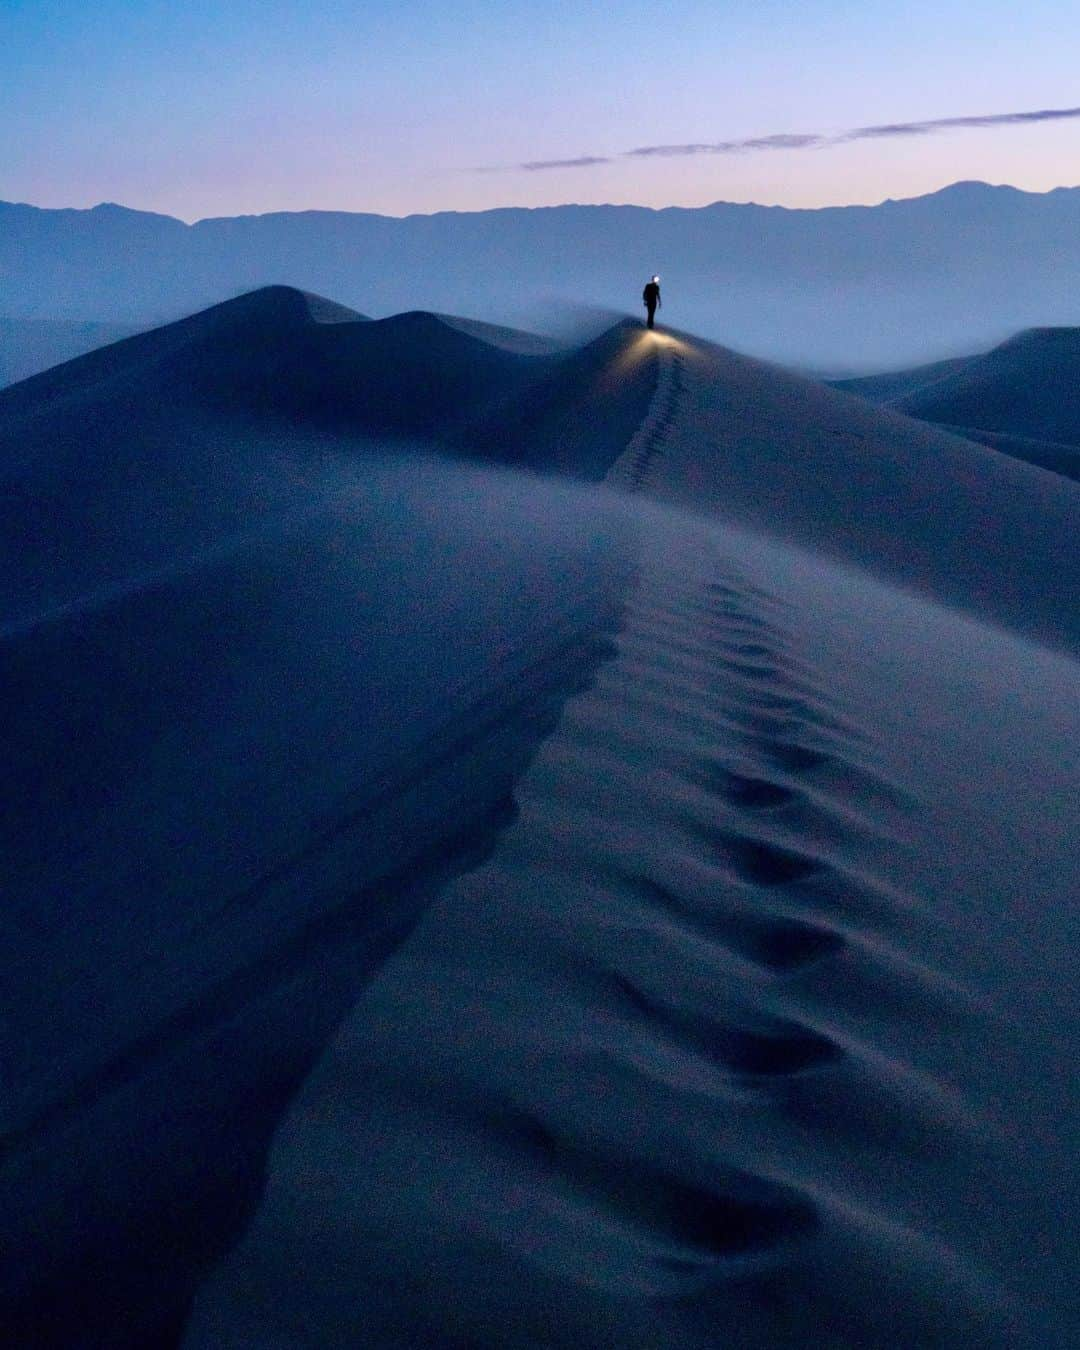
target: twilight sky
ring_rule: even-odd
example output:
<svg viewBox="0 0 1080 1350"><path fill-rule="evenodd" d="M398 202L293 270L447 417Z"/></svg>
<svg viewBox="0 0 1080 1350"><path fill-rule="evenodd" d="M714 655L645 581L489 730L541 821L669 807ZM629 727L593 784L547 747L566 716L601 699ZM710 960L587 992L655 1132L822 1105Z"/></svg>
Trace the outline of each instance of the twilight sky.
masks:
<svg viewBox="0 0 1080 1350"><path fill-rule="evenodd" d="M683 0L671 9L637 0L213 0L0 0L0 198L51 206L89 206L104 199L184 217L320 208L404 213L579 201L693 206L720 199L811 206L910 196L970 177L1037 190L1080 183L1080 6L1071 0L806 0ZM955 118L981 120L979 125L929 127Z"/></svg>

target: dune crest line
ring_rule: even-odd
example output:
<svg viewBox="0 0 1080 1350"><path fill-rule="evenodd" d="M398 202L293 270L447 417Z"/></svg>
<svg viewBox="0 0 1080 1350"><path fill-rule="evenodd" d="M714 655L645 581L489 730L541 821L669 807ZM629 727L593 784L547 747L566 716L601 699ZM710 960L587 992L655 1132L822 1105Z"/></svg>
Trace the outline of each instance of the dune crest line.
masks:
<svg viewBox="0 0 1080 1350"><path fill-rule="evenodd" d="M683 397L686 363L683 354L672 341L661 338L657 354L658 366L657 382L645 417L624 451L607 472L605 482L633 493L647 487L650 475L655 469L657 460L663 456L665 443L672 430L675 413Z"/></svg>
<svg viewBox="0 0 1080 1350"><path fill-rule="evenodd" d="M871 1156L890 1137L928 1158L976 1148L942 1084L881 1047L852 1009L901 981L904 995L886 1009L887 1043L912 1033L928 1011L962 1035L962 1003L939 971L918 964L920 908L877 871L878 842L910 812L878 767L871 736L855 728L799 644L791 602L750 575L715 532L705 526L644 550L612 658L568 704L516 790L517 816L478 867L452 881L358 1005L277 1135L264 1203L242 1243L198 1299L187 1347L235 1347L279 1297L268 1284L283 1258L295 1273L297 1307L310 1305L315 1254L341 1216L358 1259L322 1336L358 1326L377 1344L491 1344L508 1325L531 1344L713 1345L718 1328L792 1344L791 1300L812 1307L815 1334L856 1326L866 1345L884 1345L896 1327L923 1344L934 1327L986 1329L985 1289L975 1267L919 1233L890 1239L890 1195L868 1176L844 1187L796 1166L800 1149ZM630 453L649 454L670 411L670 372ZM480 1261L500 1274L468 1301L455 1292L462 1273ZM331 1155L335 1162L301 1195L293 1182L302 1158ZM253 1323L228 1324L237 1290ZM876 1282L890 1290L888 1315L866 1292ZM561 1290L559 1324L550 1317L550 1288ZM395 1296L422 1280L424 1300ZM438 1000L437 1026L422 1011L428 997Z"/></svg>

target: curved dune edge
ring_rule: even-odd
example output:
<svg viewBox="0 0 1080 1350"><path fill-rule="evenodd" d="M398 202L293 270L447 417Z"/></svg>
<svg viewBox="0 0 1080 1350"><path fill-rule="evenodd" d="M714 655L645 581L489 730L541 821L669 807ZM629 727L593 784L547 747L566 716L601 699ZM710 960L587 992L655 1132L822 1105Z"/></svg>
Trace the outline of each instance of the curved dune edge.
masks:
<svg viewBox="0 0 1080 1350"><path fill-rule="evenodd" d="M1080 395L1077 391L1080 372L1080 327L1044 327L1024 330L990 351L964 363L941 379L897 397L892 403L898 410L935 423L979 428L986 433L1080 446Z"/></svg>
<svg viewBox="0 0 1080 1350"><path fill-rule="evenodd" d="M877 579L1061 650L1080 653L1080 553L1075 546L1080 512L1080 486L1062 476L764 363L676 332L641 335L677 373L634 484L659 501L813 552L823 561L849 565ZM632 444L622 462L623 475L635 452Z"/></svg>
<svg viewBox="0 0 1080 1350"><path fill-rule="evenodd" d="M1067 1100L1055 1031L1076 868L1061 807L1076 821L1074 769L1059 753L1077 738L1077 664L1001 630L1015 624L1057 636L1057 595L1025 616L940 552L981 451L899 419L869 415L736 355L658 334L658 382L642 424L608 475L611 486L761 526L762 533L627 503L642 532L641 571L610 661L572 701L515 792L516 815L486 863L450 885L356 1006L278 1132L262 1206L244 1241L201 1292L187 1346L298 1345L672 1345L1036 1346L1069 1322L1069 1257L1054 1222L1055 1196L1069 1179ZM1021 517L1045 511L1050 550L1070 504L1055 484L989 458L994 504ZM865 465L891 491L843 490L844 473ZM881 544L913 521L910 557L893 559ZM878 527L866 505L884 499L902 518ZM916 487L934 455L938 505ZM855 511L830 531L829 491ZM1028 598L1036 594L1035 568L1016 582ZM762 471L780 470L763 500ZM957 612L984 610L992 627Z"/></svg>
<svg viewBox="0 0 1080 1350"><path fill-rule="evenodd" d="M1076 665L920 601L741 533L651 515L640 573L611 661L572 702L515 793L517 816L485 864L450 885L361 999L294 1105L272 1151L265 1200L245 1240L199 1295L186 1345L577 1345L1034 1344L1068 1279L1046 1192L1068 1174L1061 1144L1034 1164L1021 1129L1066 1108L1062 1096L1029 1099L1060 1053L1039 1028L1047 991L1030 988L1031 964L1052 957L1073 866L1052 813L1064 775L1049 747L1066 731L1061 692L1078 690ZM938 701L933 736L912 737L911 692ZM1000 969L1012 926L1022 919L1030 952ZM1027 727L1007 724L1019 672L1025 672ZM1027 793L1028 836L1015 838L1019 786L1000 782L1003 769ZM903 622L919 624L927 645L915 650L895 637ZM1008 725L997 741L979 739L992 717ZM1015 831L988 850L984 833Z"/></svg>
<svg viewBox="0 0 1080 1350"><path fill-rule="evenodd" d="M0 1273L0 1323L17 1341L66 1347L80 1338L116 1345L168 1344L205 1267L231 1244L258 1194L268 1135L342 1016L448 875L477 863L513 814L511 789L568 696L608 658L638 534L613 503L582 501L576 488L427 461L391 459L340 470L295 516L178 568L4 632L3 699L22 714L8 739L9 770L24 792L5 801L5 942L15 957L3 965L5 1098L0 1111L0 1227L5 1247L22 1255Z"/></svg>

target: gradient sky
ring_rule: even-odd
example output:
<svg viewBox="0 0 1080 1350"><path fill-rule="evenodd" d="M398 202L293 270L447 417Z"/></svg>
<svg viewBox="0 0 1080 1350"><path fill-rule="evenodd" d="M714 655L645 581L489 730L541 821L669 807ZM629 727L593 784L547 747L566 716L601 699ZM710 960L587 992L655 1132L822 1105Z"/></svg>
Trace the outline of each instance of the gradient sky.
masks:
<svg viewBox="0 0 1080 1350"><path fill-rule="evenodd" d="M625 154L640 147L741 141L783 134L834 137L857 128L1080 106L1080 4L1066 0L756 0L737 4L687 0L670 8L641 0L455 0L305 0L0 0L0 198L51 206L89 206L106 199L185 218L327 207L395 214L578 201L697 205L720 199L811 206L911 196L969 177L1036 190L1080 183L1080 117L878 136L832 144L641 156ZM526 169L523 164L583 158L610 160L576 167Z"/></svg>

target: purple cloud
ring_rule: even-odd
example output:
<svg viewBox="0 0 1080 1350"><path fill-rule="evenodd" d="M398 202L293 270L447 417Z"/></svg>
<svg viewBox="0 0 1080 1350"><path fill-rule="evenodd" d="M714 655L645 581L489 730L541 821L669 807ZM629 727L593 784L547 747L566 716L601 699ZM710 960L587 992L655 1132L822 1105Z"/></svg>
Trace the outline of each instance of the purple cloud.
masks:
<svg viewBox="0 0 1080 1350"><path fill-rule="evenodd" d="M1066 108L977 116L966 116L865 127L855 129L833 139L837 143L863 139L926 135L943 130L967 128L981 129L1080 118L1080 108Z"/></svg>
<svg viewBox="0 0 1080 1350"><path fill-rule="evenodd" d="M517 168L531 172L553 169L589 167L612 162L609 157L587 155L568 159L531 161L518 164Z"/></svg>
<svg viewBox="0 0 1080 1350"><path fill-rule="evenodd" d="M725 155L767 150L796 150L820 148L863 140L926 135L954 129L984 129L1080 118L1079 107L913 121L867 126L832 135L817 133L781 133L747 139L640 146L613 156L583 155L572 159L538 160L521 163L512 168L529 172L573 168L583 168L612 163L621 158L679 157L702 155Z"/></svg>

